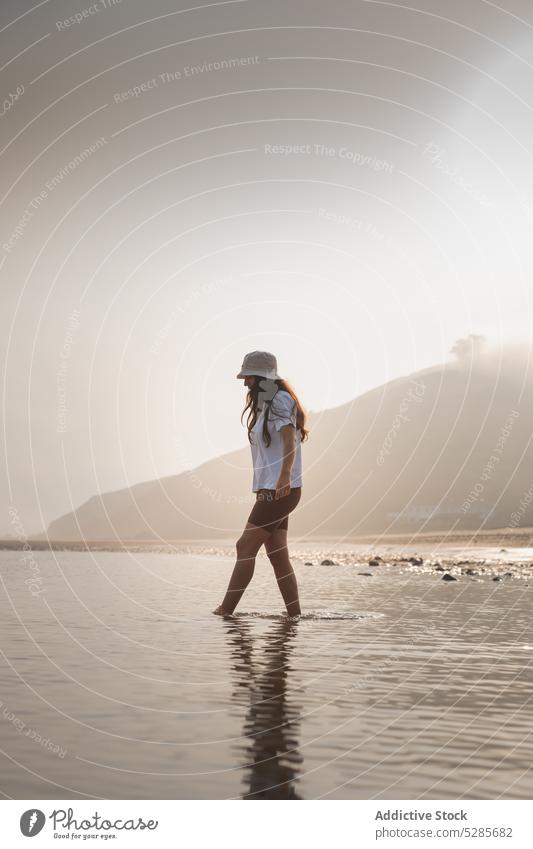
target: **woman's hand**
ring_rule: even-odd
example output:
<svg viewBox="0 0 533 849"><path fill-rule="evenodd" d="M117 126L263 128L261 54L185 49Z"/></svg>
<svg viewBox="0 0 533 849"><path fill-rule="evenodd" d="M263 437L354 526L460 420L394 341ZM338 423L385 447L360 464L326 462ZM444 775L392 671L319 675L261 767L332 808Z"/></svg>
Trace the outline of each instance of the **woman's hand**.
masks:
<svg viewBox="0 0 533 849"><path fill-rule="evenodd" d="M286 475L281 475L276 485L275 499L277 500L290 494L291 487L290 484L290 476Z"/></svg>

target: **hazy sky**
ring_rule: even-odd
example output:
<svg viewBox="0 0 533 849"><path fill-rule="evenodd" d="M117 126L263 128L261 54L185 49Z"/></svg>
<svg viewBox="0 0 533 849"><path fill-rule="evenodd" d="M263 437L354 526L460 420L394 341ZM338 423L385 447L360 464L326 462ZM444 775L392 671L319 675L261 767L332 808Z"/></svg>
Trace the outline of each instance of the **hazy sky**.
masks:
<svg viewBox="0 0 533 849"><path fill-rule="evenodd" d="M493 342L530 339L533 213L533 10L529 2L418 2L418 10L391 1L253 0L200 4L122 0L34 3L2 0L3 113L1 119L2 242L0 252L5 463L0 533L9 531L8 505L16 507L28 534L98 492L181 471L247 442L240 420L244 388L235 378L245 352L259 348L276 352L281 373L292 381L307 408L316 411L339 405L388 380L445 360L456 338L480 333Z"/></svg>

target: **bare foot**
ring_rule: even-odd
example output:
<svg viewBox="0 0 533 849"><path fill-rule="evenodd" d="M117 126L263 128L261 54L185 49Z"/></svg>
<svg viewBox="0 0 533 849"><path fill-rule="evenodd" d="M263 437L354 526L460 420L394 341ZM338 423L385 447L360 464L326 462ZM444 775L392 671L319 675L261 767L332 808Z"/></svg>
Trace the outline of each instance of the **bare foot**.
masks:
<svg viewBox="0 0 533 849"><path fill-rule="evenodd" d="M231 615L226 612L222 606L223 605L219 605L213 612L214 614L224 616L229 615Z"/></svg>

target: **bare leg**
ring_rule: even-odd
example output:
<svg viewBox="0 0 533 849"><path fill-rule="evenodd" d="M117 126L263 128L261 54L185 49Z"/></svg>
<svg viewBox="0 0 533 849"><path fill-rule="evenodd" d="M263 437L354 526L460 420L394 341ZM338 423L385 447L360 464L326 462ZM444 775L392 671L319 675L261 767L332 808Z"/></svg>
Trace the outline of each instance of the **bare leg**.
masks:
<svg viewBox="0 0 533 849"><path fill-rule="evenodd" d="M286 606L287 612L290 616L300 615L301 613L296 576L289 558L287 543L287 530L275 530L265 544L266 551L273 568L280 591Z"/></svg>
<svg viewBox="0 0 533 849"><path fill-rule="evenodd" d="M232 614L237 606L254 573L256 555L263 543L270 537L271 533L248 522L236 545L237 553L237 560L222 604L213 612L219 615Z"/></svg>

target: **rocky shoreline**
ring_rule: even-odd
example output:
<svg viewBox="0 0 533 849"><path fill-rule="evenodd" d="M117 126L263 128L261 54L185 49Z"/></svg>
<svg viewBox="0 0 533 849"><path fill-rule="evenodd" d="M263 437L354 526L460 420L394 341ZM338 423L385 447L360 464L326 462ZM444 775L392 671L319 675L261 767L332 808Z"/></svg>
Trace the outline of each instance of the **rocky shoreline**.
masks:
<svg viewBox="0 0 533 849"><path fill-rule="evenodd" d="M313 557L295 553L294 557L306 565L341 566L355 567L362 570L356 573L368 577L387 570L403 573L432 574L444 581L456 581L462 578L471 581L491 580L495 582L511 579L527 582L533 581L533 563L514 561L510 558L504 562L494 562L485 558L477 559L436 558L413 555L407 556L397 555L382 557L378 554L365 559L348 553L331 551L325 556Z"/></svg>
<svg viewBox="0 0 533 849"><path fill-rule="evenodd" d="M350 543L346 543L344 549L315 546L312 542L302 545L290 544L290 555L292 560L301 564L317 566L339 566L353 568L358 575L369 577L392 570L402 573L432 574L444 581L468 580L473 581L491 580L495 582L515 580L527 583L533 580L533 556L531 562L513 558L513 548L519 558L525 539L506 539L507 548L495 548L494 534L488 534L476 540L477 545L461 536L432 539L416 538L396 544L394 553L387 550L387 540L381 545L370 544L365 552L348 550ZM91 552L113 552L204 555L231 559L235 553L234 542L204 543L192 541L188 542L117 541L83 542L28 540L24 546L20 540L0 540L0 549L7 550L62 551ZM424 554L411 552L417 544L431 548L430 542L443 549L440 557L435 551ZM447 556L446 549L467 542L461 557ZM498 559L483 557L483 545L498 553ZM409 549L409 554L402 552L404 546ZM528 533L528 543L532 536Z"/></svg>

